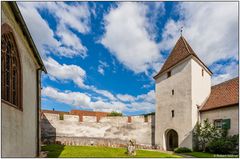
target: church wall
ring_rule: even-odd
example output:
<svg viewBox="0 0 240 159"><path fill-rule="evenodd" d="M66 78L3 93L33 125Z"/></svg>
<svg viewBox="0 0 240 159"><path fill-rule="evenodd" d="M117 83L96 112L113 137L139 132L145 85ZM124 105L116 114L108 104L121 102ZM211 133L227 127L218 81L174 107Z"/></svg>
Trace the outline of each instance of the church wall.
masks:
<svg viewBox="0 0 240 159"><path fill-rule="evenodd" d="M130 122L128 121L128 117L123 116L119 117L101 117L98 121L96 116L83 116L83 120L81 122L78 115L68 115L64 114L63 119L64 120L60 120L59 114L43 113L41 118L42 140L45 143L59 143L69 145L91 145L92 142L95 145L108 146L121 147L126 145L130 139L135 139L139 146L151 148L153 143L154 138L152 138L154 132L154 116L146 116L148 117L140 116L132 116Z"/></svg>
<svg viewBox="0 0 240 159"><path fill-rule="evenodd" d="M236 106L226 107L221 108L205 111L201 112L200 115L202 123L205 119L207 119L208 118L210 122L214 123L214 120L219 119L229 119L231 120L230 124L229 135L231 135L238 134L239 132L239 125L238 120L239 115L238 114L239 110L238 105L234 105Z"/></svg>
<svg viewBox="0 0 240 159"><path fill-rule="evenodd" d="M9 6L6 2L2 2L2 11L1 9L2 16L2 20L1 24L6 23L11 26L14 32L15 41L16 41L18 49L20 55L20 59L22 68L22 78L23 86L22 84L23 92L23 111L14 108L2 102L1 110L2 112L2 130L2 157L35 157L37 149L37 111L37 105L36 70L38 66L34 58L27 42L18 24L15 19L13 14Z"/></svg>
<svg viewBox="0 0 240 159"><path fill-rule="evenodd" d="M191 97L191 63L189 59L186 60L172 69L172 76L166 79L166 74L159 77L156 81L156 122L156 131L155 136L157 146L158 144L162 149L166 150L166 146L165 142L166 140L165 136L166 131L170 129L174 129L178 134L178 142L180 147L190 147L191 149L192 144L192 140L190 135L192 128L192 122L191 124L192 117L191 112L192 114L192 107L191 109L192 104ZM172 117L171 111L174 110L174 117ZM172 95L172 89L174 89L174 95Z"/></svg>

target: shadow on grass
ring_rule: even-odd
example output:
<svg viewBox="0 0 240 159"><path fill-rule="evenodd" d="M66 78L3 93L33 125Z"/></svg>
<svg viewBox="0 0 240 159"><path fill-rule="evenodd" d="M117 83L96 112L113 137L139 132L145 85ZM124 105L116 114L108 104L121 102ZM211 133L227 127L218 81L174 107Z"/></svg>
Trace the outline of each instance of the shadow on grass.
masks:
<svg viewBox="0 0 240 159"><path fill-rule="evenodd" d="M61 153L64 149L64 147L66 146L62 145L52 144L54 145L50 145L42 146L42 150L44 151L48 151L48 153L47 157L50 158L58 158L61 154Z"/></svg>

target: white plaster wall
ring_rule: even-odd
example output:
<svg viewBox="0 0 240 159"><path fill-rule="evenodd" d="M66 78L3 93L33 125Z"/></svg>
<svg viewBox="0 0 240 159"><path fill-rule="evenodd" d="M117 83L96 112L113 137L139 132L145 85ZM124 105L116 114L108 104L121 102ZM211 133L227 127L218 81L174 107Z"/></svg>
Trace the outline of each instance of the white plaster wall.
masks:
<svg viewBox="0 0 240 159"><path fill-rule="evenodd" d="M198 112L197 105L200 106L201 106L205 103L209 96L211 91L211 77L209 73L204 69L203 68L203 66L202 66L193 59L191 59L192 71L191 69L192 77L192 99L192 126L193 128L196 124L198 119ZM204 76L202 76L202 69L204 70Z"/></svg>
<svg viewBox="0 0 240 159"><path fill-rule="evenodd" d="M2 136L2 157L35 157L37 149L37 121L36 117L37 105L36 89L37 91L36 84L36 74L37 64L34 58L31 53L31 50L28 45L25 38L22 33L22 32L15 19L7 3L2 2L2 11L1 9L2 16L2 20L1 24L6 23L12 27L14 31L15 38L20 56L22 69L23 91L23 111L18 110L12 107L2 103Z"/></svg>
<svg viewBox="0 0 240 159"><path fill-rule="evenodd" d="M191 132L192 128L192 107L191 88L191 84L192 80L191 75L191 62L188 58L185 61L172 69L172 74L170 78L166 78L166 74L163 75L156 80L156 118L155 123L156 131L155 136L157 146L158 144L162 149L166 149L165 140L165 134L166 130L170 129L174 129L178 133L179 141L179 146L183 147L192 147L192 141L191 137L189 133ZM171 110L174 110L175 115L173 119L171 115ZM174 89L174 95L172 95L172 89Z"/></svg>
<svg viewBox="0 0 240 159"><path fill-rule="evenodd" d="M238 124L239 116L238 114L239 110L238 105L234 105L236 106L227 107L216 109L205 111L200 113L201 120L202 122L206 119L208 118L210 122L212 122L217 119L231 119L230 127L229 131L229 135L239 134L239 122Z"/></svg>
<svg viewBox="0 0 240 159"><path fill-rule="evenodd" d="M44 113L46 119L42 119L41 123L42 129L42 134L46 137L51 136L54 132L57 137L84 137L89 138L112 139L118 139L127 141L131 139L135 139L138 145L139 144L152 145L152 127L150 117L149 118L149 122L144 122L144 117L133 117L134 122L128 123L128 117L102 117L99 122L96 122L96 117L87 116L83 116L83 122L79 122L79 117L74 115L64 115L64 120L59 120L58 115L54 114Z"/></svg>

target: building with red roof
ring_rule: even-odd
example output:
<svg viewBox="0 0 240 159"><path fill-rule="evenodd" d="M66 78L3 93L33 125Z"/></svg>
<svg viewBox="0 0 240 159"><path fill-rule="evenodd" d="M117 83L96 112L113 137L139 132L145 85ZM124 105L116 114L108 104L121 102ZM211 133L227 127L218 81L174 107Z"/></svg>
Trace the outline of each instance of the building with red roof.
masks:
<svg viewBox="0 0 240 159"><path fill-rule="evenodd" d="M197 123L207 119L219 129L224 128L228 129L229 135L238 134L238 125L239 85L239 77L235 78L213 86L211 86L211 80L212 72L202 61L193 50L184 37L180 36L169 56L158 73L154 77L156 84L155 88L156 90L156 114L155 121L156 125L155 134L156 144L164 150L172 150L177 147L184 147L193 148L193 130Z"/></svg>

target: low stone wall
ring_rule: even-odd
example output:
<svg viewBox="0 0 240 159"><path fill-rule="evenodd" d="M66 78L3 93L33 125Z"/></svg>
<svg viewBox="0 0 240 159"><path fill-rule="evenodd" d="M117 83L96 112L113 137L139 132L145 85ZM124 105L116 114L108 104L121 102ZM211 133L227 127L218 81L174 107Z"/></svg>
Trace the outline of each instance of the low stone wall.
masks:
<svg viewBox="0 0 240 159"><path fill-rule="evenodd" d="M47 143L57 143L67 145L95 145L117 147L125 147L127 143L130 139L135 139L138 147L145 148L152 148L152 145L154 145L154 136L155 128L154 121L154 116L143 116L121 117L104 117L98 118L94 116L83 116L81 120L78 115L68 115L64 114L63 119L64 120L60 120L59 114L42 113L41 128L42 142Z"/></svg>

